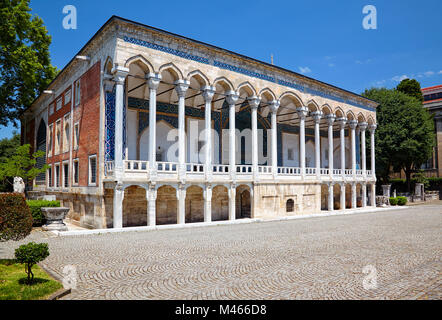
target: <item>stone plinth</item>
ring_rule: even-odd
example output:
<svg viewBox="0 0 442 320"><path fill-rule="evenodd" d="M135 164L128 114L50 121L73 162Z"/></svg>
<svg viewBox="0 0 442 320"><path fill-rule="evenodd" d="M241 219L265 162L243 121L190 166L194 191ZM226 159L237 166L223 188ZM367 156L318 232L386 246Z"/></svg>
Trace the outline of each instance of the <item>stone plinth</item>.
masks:
<svg viewBox="0 0 442 320"><path fill-rule="evenodd" d="M63 219L65 219L70 209L69 208L61 207L47 207L45 208L41 208L42 212L45 217L47 222L46 223L42 228L43 230L48 231L67 231L67 226L64 224Z"/></svg>
<svg viewBox="0 0 442 320"><path fill-rule="evenodd" d="M383 195L384 196L390 198L390 195L391 185L382 185Z"/></svg>

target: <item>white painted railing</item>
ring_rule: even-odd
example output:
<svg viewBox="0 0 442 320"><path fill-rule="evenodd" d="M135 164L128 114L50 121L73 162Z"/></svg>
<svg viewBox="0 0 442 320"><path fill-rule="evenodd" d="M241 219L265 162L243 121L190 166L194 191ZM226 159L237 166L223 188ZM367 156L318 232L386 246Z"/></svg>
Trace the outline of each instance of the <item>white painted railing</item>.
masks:
<svg viewBox="0 0 442 320"><path fill-rule="evenodd" d="M124 160L124 168L125 172L144 172L148 171L149 166L149 162L148 161L132 160Z"/></svg>
<svg viewBox="0 0 442 320"><path fill-rule="evenodd" d="M204 173L204 164L203 164L190 163L186 164L186 172L189 173Z"/></svg>
<svg viewBox="0 0 442 320"><path fill-rule="evenodd" d="M212 173L215 174L228 174L229 172L229 165L225 165L217 164L212 166Z"/></svg>
<svg viewBox="0 0 442 320"><path fill-rule="evenodd" d="M258 166L258 173L263 174L271 174L272 172L272 167L270 166Z"/></svg>
<svg viewBox="0 0 442 320"><path fill-rule="evenodd" d="M237 165L236 168L236 173L239 174L252 174L253 170L253 167L250 165Z"/></svg>
<svg viewBox="0 0 442 320"><path fill-rule="evenodd" d="M323 175L329 175L329 171L330 173L329 169L323 168L320 169L320 174Z"/></svg>
<svg viewBox="0 0 442 320"><path fill-rule="evenodd" d="M283 175L300 175L301 173L301 168L295 167L278 167L278 174Z"/></svg>
<svg viewBox="0 0 442 320"><path fill-rule="evenodd" d="M345 176L352 176L352 169L345 169L344 172Z"/></svg>
<svg viewBox="0 0 442 320"><path fill-rule="evenodd" d="M372 176L372 171L370 170L366 170L366 175L368 176Z"/></svg>
<svg viewBox="0 0 442 320"><path fill-rule="evenodd" d="M305 171L306 175L316 175L316 168L312 168L308 167L304 169L306 170Z"/></svg>
<svg viewBox="0 0 442 320"><path fill-rule="evenodd" d="M356 175L362 175L362 170L358 170L360 169L356 170Z"/></svg>
<svg viewBox="0 0 442 320"><path fill-rule="evenodd" d="M114 161L106 161L105 164L105 175L109 175L113 172L114 166Z"/></svg>
<svg viewBox="0 0 442 320"><path fill-rule="evenodd" d="M179 165L178 163L174 162L157 162L157 170L158 172L167 173L175 173L178 171Z"/></svg>
<svg viewBox="0 0 442 320"><path fill-rule="evenodd" d="M340 169L333 169L333 175L342 175L342 170Z"/></svg>

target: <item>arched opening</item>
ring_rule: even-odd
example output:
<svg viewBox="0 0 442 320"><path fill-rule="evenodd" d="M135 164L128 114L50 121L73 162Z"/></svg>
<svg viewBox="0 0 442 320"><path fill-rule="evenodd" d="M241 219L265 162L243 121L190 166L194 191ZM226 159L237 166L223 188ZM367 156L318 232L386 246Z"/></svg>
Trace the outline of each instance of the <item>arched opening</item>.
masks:
<svg viewBox="0 0 442 320"><path fill-rule="evenodd" d="M346 198L345 197L346 201L346 208L348 209L352 208L351 203L352 199L351 194L352 196L351 191L351 184L346 184L345 188Z"/></svg>
<svg viewBox="0 0 442 320"><path fill-rule="evenodd" d="M146 226L147 224L147 207L148 203L146 197L146 190L141 187L133 185L128 187L124 190L123 209L123 227Z"/></svg>
<svg viewBox="0 0 442 320"><path fill-rule="evenodd" d="M328 186L325 184L321 184L321 210L328 210Z"/></svg>
<svg viewBox="0 0 442 320"><path fill-rule="evenodd" d="M341 208L340 197L341 192L340 185L336 183L335 183L333 187L334 201L333 200L334 206L334 210L339 210L344 208Z"/></svg>
<svg viewBox="0 0 442 320"><path fill-rule="evenodd" d="M251 199L250 190L249 186L241 185L236 188L236 219L247 218L251 218Z"/></svg>
<svg viewBox="0 0 442 320"><path fill-rule="evenodd" d="M362 186L359 182L356 186L356 192L357 198L356 196L357 202L356 200L357 206L357 207L361 207L363 206L362 197L363 199L362 194Z"/></svg>
<svg viewBox="0 0 442 320"><path fill-rule="evenodd" d="M229 200L228 191L227 187L220 185L218 185L213 188L212 193L212 221L228 220L228 210Z"/></svg>
<svg viewBox="0 0 442 320"><path fill-rule="evenodd" d="M286 213L294 213L294 200L292 199L288 199L286 203Z"/></svg>
<svg viewBox="0 0 442 320"><path fill-rule="evenodd" d="M178 138L177 136L177 132L172 124L164 120L161 120L156 122L156 161L161 162L161 161L170 162L178 162L178 150L176 142ZM140 135L139 141L136 146L137 159L141 160L148 160L148 153L150 141L149 136L149 127L146 127ZM176 149L172 149L172 145L176 147ZM129 149L129 154L131 154L131 149Z"/></svg>
<svg viewBox="0 0 442 320"><path fill-rule="evenodd" d="M173 224L177 224L177 213L178 203L176 195L176 189L169 185L162 186L157 190L156 211L156 225Z"/></svg>
<svg viewBox="0 0 442 320"><path fill-rule="evenodd" d="M38 168L42 168L46 163L46 143L47 131L45 120L41 119L37 132L37 140L36 138L37 146L37 151L43 151L45 154L45 156L36 159L36 167ZM44 172L38 175L35 180L37 185L44 185L46 176Z"/></svg>
<svg viewBox="0 0 442 320"><path fill-rule="evenodd" d="M204 204L203 189L199 186L189 186L186 191L186 197L185 204L186 210L185 217L186 223L202 222L204 221Z"/></svg>

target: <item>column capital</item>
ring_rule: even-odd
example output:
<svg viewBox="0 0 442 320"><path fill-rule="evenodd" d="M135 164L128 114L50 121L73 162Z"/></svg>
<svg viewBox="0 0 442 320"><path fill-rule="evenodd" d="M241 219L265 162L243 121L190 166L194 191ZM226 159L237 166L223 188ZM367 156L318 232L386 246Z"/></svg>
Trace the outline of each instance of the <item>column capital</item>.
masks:
<svg viewBox="0 0 442 320"><path fill-rule="evenodd" d="M248 98L248 102L252 110L253 108L255 111L258 107L261 101L261 99L256 96L253 96Z"/></svg>
<svg viewBox="0 0 442 320"><path fill-rule="evenodd" d="M358 124L358 121L356 120L350 120L349 122L348 120L349 127L354 130L354 128L355 130Z"/></svg>
<svg viewBox="0 0 442 320"><path fill-rule="evenodd" d="M129 73L129 68L124 67L120 66L115 66L111 71L111 72L114 76L114 81L118 84L123 84L126 78Z"/></svg>
<svg viewBox="0 0 442 320"><path fill-rule="evenodd" d="M278 110L280 105L280 101L278 100L274 100L270 102L269 105L270 110L272 113L276 113Z"/></svg>
<svg viewBox="0 0 442 320"><path fill-rule="evenodd" d="M377 125L376 124L372 124L368 126L369 129L371 133L374 133L377 128Z"/></svg>
<svg viewBox="0 0 442 320"><path fill-rule="evenodd" d="M146 75L146 79L148 80L148 85L149 89L153 90L157 90L162 78L161 74L157 73L148 73L150 74Z"/></svg>
<svg viewBox="0 0 442 320"><path fill-rule="evenodd" d="M321 118L323 117L323 113L319 111L318 111L311 113L311 117L312 116L315 123L320 123Z"/></svg>
<svg viewBox="0 0 442 320"><path fill-rule="evenodd" d="M239 98L239 94L237 92L233 91L229 91L227 92L226 93L226 101L227 101L229 105L235 105Z"/></svg>
<svg viewBox="0 0 442 320"><path fill-rule="evenodd" d="M216 91L216 88L212 86L206 86L202 88L203 94L202 92L203 99L204 97L205 102L211 102Z"/></svg>
<svg viewBox="0 0 442 320"><path fill-rule="evenodd" d="M341 127L341 129L345 128L345 126L347 123L347 118L343 117L339 118L336 119L337 124Z"/></svg>
<svg viewBox="0 0 442 320"><path fill-rule="evenodd" d="M367 129L368 125L368 123L366 122L360 122L358 125L358 126L360 130L361 131L365 131Z"/></svg>
<svg viewBox="0 0 442 320"><path fill-rule="evenodd" d="M335 120L336 120L336 116L333 114L328 114L325 118L329 126L332 126Z"/></svg>
<svg viewBox="0 0 442 320"><path fill-rule="evenodd" d="M304 107L297 108L296 111L298 115L301 119L305 120L305 119L308 114L308 108L304 106Z"/></svg>
<svg viewBox="0 0 442 320"><path fill-rule="evenodd" d="M183 80L181 79L174 82L176 91L179 97L184 97L188 88L189 88L190 82L187 80Z"/></svg>

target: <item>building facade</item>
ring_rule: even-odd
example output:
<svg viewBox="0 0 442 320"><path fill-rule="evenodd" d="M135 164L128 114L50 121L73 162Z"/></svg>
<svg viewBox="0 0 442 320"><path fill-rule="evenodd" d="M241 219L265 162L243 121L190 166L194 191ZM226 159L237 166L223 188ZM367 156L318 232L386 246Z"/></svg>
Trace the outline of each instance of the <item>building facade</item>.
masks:
<svg viewBox="0 0 442 320"><path fill-rule="evenodd" d="M45 194L53 194L71 209L69 216L71 221L90 228L101 228L230 220L245 218L266 218L317 213L323 210L342 210L375 205L374 139L377 103L361 96L305 76L216 47L118 17L113 16L65 67L47 89L22 116L22 142L46 152L45 163L49 165L47 173L36 178L33 189Z"/></svg>

